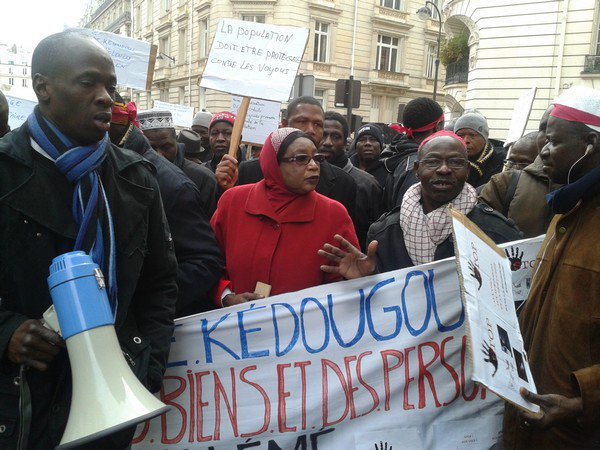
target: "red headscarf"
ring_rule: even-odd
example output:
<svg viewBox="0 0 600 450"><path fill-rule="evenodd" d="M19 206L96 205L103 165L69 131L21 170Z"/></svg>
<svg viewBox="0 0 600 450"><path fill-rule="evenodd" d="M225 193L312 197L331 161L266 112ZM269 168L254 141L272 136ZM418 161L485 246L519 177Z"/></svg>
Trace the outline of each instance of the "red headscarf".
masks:
<svg viewBox="0 0 600 450"><path fill-rule="evenodd" d="M304 195L300 195L289 191L285 184L277 158L282 142L292 133L302 131L295 128L285 127L273 131L267 138L260 153L259 160L264 177L264 181L267 189L267 198L278 215L284 211L289 214L286 210L291 207L303 209L315 204L316 198L316 192L312 191Z"/></svg>
<svg viewBox="0 0 600 450"><path fill-rule="evenodd" d="M135 126L139 128L139 125L136 119L137 115L137 108L135 102L130 102L126 104L122 102L115 101L112 112L112 117L111 122L117 124L126 125L130 122L133 122Z"/></svg>

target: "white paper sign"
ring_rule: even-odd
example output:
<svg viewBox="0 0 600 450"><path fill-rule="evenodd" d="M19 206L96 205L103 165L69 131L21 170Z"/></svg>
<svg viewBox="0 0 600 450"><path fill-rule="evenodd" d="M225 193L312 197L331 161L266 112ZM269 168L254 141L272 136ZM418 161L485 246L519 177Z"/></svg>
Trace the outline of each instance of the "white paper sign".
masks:
<svg viewBox="0 0 600 450"><path fill-rule="evenodd" d="M151 49L151 44L124 36L112 33L84 28L76 29L91 36L99 42L107 51L110 55L114 64L117 77L117 81L119 85L142 90L146 90Z"/></svg>
<svg viewBox="0 0 600 450"><path fill-rule="evenodd" d="M242 141L259 145L263 145L269 134L279 127L279 118L281 106L281 102L274 102L252 98L251 99L242 133ZM232 103L231 112L237 114L241 101L242 97L232 96Z"/></svg>
<svg viewBox="0 0 600 450"><path fill-rule="evenodd" d="M516 314L512 288L512 274L509 261L504 251L482 239L479 235L481 231L463 215L453 211L453 226L456 260L460 275L461 293L466 309L473 379L513 403L533 412L539 411L539 407L523 399L519 393L521 386L536 394L535 384L531 374Z"/></svg>
<svg viewBox="0 0 600 450"><path fill-rule="evenodd" d="M16 97L9 95L5 95L8 103L9 109L9 114L8 121L10 128L14 130L22 125L26 122L28 116L33 112L34 108L37 104L37 102L32 101Z"/></svg>
<svg viewBox="0 0 600 450"><path fill-rule="evenodd" d="M537 237L499 245L505 252L509 260L512 274L512 288L513 298L517 311L521 305L527 298L530 289L533 273L533 267L539 250L545 236L545 234Z"/></svg>
<svg viewBox="0 0 600 450"><path fill-rule="evenodd" d="M306 46L309 30L304 28L269 25L251 22L228 19L223 19L219 21L206 66L202 75L200 86L237 95L282 102L287 101Z"/></svg>
<svg viewBox="0 0 600 450"><path fill-rule="evenodd" d="M523 136L523 132L525 131L536 93L537 88L534 87L529 90L516 101L511 119L508 133L505 142L505 146L508 146L516 141Z"/></svg>
<svg viewBox="0 0 600 450"><path fill-rule="evenodd" d="M154 102L154 110L164 110L172 112L173 121L174 125L181 127L187 128L191 127L194 115L194 107L189 107L181 105L164 102L156 100Z"/></svg>

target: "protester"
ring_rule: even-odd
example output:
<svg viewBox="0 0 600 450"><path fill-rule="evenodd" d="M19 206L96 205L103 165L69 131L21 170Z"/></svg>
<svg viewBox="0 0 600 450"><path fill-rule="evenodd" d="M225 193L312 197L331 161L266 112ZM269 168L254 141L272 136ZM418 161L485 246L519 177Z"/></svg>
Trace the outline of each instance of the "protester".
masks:
<svg viewBox="0 0 600 450"><path fill-rule="evenodd" d="M177 167L154 151L149 142L136 125L136 109L134 103L125 104L117 93L112 115L110 133L111 141L119 147L134 151L152 163L156 170L156 175L167 219L171 233L178 265L177 277L178 293L176 309L176 317L181 317L209 310L214 308L210 291L220 278L224 262L208 219L203 212L202 196L195 184Z"/></svg>
<svg viewBox="0 0 600 450"><path fill-rule="evenodd" d="M403 126L393 125L392 128L401 133L393 139L389 151L382 152L382 160L389 174L384 185L384 207L387 212L402 203L403 196L410 186L417 182L413 169L417 156L417 151L421 142L434 133L441 130L444 124L444 116L442 108L434 101L426 97L419 97L408 102L403 111L402 116Z"/></svg>
<svg viewBox="0 0 600 450"><path fill-rule="evenodd" d="M539 395L522 390L523 397L541 407L541 415L518 411L507 405L504 423L504 448L598 448L600 443L600 311L600 242L596 235L600 221L600 92L589 88L574 87L567 90L555 100L547 126L547 142L540 153L544 171L553 182L566 185L549 195L549 205L555 214L539 253L528 299L519 320L531 371Z"/></svg>
<svg viewBox="0 0 600 450"><path fill-rule="evenodd" d="M210 147L208 131L208 126L213 116L210 112L206 111L199 111L194 117L192 122L191 129L198 134L201 138L201 145L203 149L201 153L201 160L203 163L209 161L212 156L210 151Z"/></svg>
<svg viewBox="0 0 600 450"><path fill-rule="evenodd" d="M509 147L506 159L504 161L504 170L509 170L513 169L518 170L522 170L529 165L533 163L539 152L537 142L538 132L532 132L523 136Z"/></svg>
<svg viewBox="0 0 600 450"><path fill-rule="evenodd" d="M357 189L355 180L343 170L324 161L320 166L320 175L316 190L320 194L342 203L355 224L356 224L355 206ZM290 102L287 109L287 117L282 120L282 126L297 128L308 134L317 147L321 141L323 136L324 111L319 101L312 97L305 96L294 99ZM239 167L239 181L238 177L238 161L226 154L216 171L217 180L221 189L225 190L236 185L255 183L263 179L263 174L259 160L244 161Z"/></svg>
<svg viewBox="0 0 600 450"><path fill-rule="evenodd" d="M95 40L72 30L45 37L37 46L32 55L32 81L39 104L25 124L0 140L0 415L3 427L0 437L0 448L55 448L60 442L69 415L72 383L67 352L60 336L43 325L40 319L45 310L52 305L47 282L49 267L54 257L73 250L87 251L103 270L110 302L116 310L115 328L122 349L129 357L132 371L153 392L160 388L172 337L176 298L176 264L157 184L150 164L139 155L110 145L108 133L117 80L111 57ZM94 441L96 448L128 449L134 431L134 427ZM83 217L71 215L85 209ZM99 196L88 195L91 190Z"/></svg>
<svg viewBox="0 0 600 450"><path fill-rule="evenodd" d="M177 139L178 144L183 144L184 148L184 157L190 161L199 164L203 164L202 157L204 151L205 151L201 144L201 138L199 134L194 131L190 129L184 129L179 132Z"/></svg>
<svg viewBox="0 0 600 450"><path fill-rule="evenodd" d="M356 168L345 154L346 142L348 135L348 125L346 120L340 113L329 111L324 114L324 131L319 150L327 159L329 163L342 169L352 176L357 185L356 210L356 232L362 249L366 249L366 237L370 225L378 219L381 212L382 190L375 178L370 174Z"/></svg>
<svg viewBox="0 0 600 450"><path fill-rule="evenodd" d="M480 194L480 200L484 202L502 214L514 221L527 238L538 236L545 233L554 215L546 201L546 195L562 186L551 181L543 170L543 163L538 155L532 164L525 167L522 171L514 170L505 171L495 175L483 187ZM539 126L539 130L536 134L536 149L540 142L545 143L545 133L551 107L544 113Z"/></svg>
<svg viewBox="0 0 600 450"><path fill-rule="evenodd" d="M356 154L350 158L351 163L356 167L374 176L380 186L384 186L387 178L388 173L385 167L379 158L383 147L383 136L380 128L373 124L367 124L360 128L355 134L354 145L356 149Z"/></svg>
<svg viewBox="0 0 600 450"><path fill-rule="evenodd" d="M140 128L148 139L153 149L184 172L184 173L197 187L202 196L201 203L202 211L209 220L212 215L216 207L217 193L217 184L213 173L207 168L190 161L185 158L183 145L177 143L176 138L176 134L172 119L172 114L168 111L151 110L138 113L138 119Z"/></svg>
<svg viewBox="0 0 600 450"><path fill-rule="evenodd" d="M370 244L366 256L339 237L335 237L345 250L337 249L327 243L319 253L336 264L332 266L324 266L323 270L329 273L339 274L347 278L354 278L372 273L374 269L384 272L427 263L454 256L451 215L448 210L450 202L455 209L464 214L495 242L500 243L520 239L521 233L507 219L486 205L478 205L475 189L466 182L469 172L466 144L452 132L440 131L421 142L414 169L420 182L412 186L404 196L402 204L384 216L370 227L367 240Z"/></svg>
<svg viewBox="0 0 600 450"><path fill-rule="evenodd" d="M271 286L271 295L285 293L340 280L341 276L325 274L320 269L321 260L316 253L322 244L332 239L335 233L342 235L353 245L358 246L358 241L350 218L342 205L315 192L320 170L319 164L322 160L311 137L302 131L292 128L280 128L269 135L261 151L260 162L265 178L258 183L236 187L226 191L221 197L211 223L226 260L226 273L231 293L218 294L223 306L228 306L259 297L254 292L258 281Z"/></svg>
<svg viewBox="0 0 600 450"><path fill-rule="evenodd" d="M471 169L467 182L471 185L476 188L488 182L492 175L501 172L503 166L503 162L506 155L504 151L498 148L494 148L489 141L489 129L487 121L485 117L479 113L475 112L469 112L457 119L453 131L465 141L467 148L469 162Z"/></svg>
<svg viewBox="0 0 600 450"><path fill-rule="evenodd" d="M9 107L7 100L4 94L0 90L0 138L7 134L10 130L10 127L8 123Z"/></svg>

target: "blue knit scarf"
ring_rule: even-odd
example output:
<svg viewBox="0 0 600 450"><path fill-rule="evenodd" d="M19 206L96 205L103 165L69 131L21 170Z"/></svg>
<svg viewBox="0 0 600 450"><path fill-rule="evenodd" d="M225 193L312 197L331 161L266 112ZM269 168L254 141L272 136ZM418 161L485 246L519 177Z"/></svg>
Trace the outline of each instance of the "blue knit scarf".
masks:
<svg viewBox="0 0 600 450"><path fill-rule="evenodd" d="M575 182L566 185L546 195L546 199L554 214L565 214L575 207L579 200L584 200L592 197L600 193L600 167L597 167L586 174Z"/></svg>
<svg viewBox="0 0 600 450"><path fill-rule="evenodd" d="M106 147L109 143L108 132L101 141L87 146L76 146L48 120L44 118L37 106L27 120L27 125L30 136L54 161L57 168L75 187L73 194L72 214L79 227L74 249L89 253L93 261L100 267L107 278L108 294L114 316L116 315L117 305L116 255L113 223L110 209L98 170L106 157Z"/></svg>

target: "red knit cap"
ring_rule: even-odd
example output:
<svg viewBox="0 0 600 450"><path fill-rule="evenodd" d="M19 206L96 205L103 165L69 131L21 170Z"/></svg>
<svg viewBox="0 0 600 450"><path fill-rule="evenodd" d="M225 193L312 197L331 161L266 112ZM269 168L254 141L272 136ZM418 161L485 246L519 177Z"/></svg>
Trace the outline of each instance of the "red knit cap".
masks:
<svg viewBox="0 0 600 450"><path fill-rule="evenodd" d="M230 123L233 127L236 117L236 115L226 111L216 113L211 120L209 124L209 131L215 123L224 121Z"/></svg>

